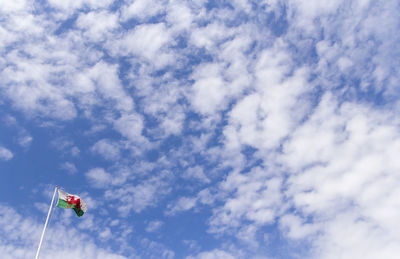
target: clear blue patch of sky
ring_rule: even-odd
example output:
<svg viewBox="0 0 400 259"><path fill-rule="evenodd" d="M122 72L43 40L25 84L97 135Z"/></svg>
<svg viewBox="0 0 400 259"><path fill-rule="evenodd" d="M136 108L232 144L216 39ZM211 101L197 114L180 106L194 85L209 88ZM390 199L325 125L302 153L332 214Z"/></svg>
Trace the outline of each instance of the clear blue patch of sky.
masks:
<svg viewBox="0 0 400 259"><path fill-rule="evenodd" d="M54 35L59 35L68 31L74 27L75 25L75 23L79 15L77 12L76 14L70 17L69 17L65 20L60 23L58 29L54 31Z"/></svg>
<svg viewBox="0 0 400 259"><path fill-rule="evenodd" d="M233 8L232 4L228 1L222 0L209 0L205 5L207 11L212 11L214 9L219 9L226 8L233 9Z"/></svg>
<svg viewBox="0 0 400 259"><path fill-rule="evenodd" d="M196 240L201 247L205 250L211 250L220 246L222 241L226 240L221 240L212 235L207 232L208 226L206 222L211 215L210 210L201 210L197 212L190 211L186 212L180 212L176 215L172 217L165 217L165 223L163 227L164 232L167 237L162 241L169 247L173 248L178 258L182 258L190 252L186 244L181 241L186 240Z"/></svg>

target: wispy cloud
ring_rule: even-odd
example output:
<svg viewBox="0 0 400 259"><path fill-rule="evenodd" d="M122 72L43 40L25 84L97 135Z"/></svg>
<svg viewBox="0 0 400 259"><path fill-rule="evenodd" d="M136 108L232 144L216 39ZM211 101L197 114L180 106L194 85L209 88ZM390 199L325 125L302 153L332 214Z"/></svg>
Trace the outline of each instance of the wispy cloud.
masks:
<svg viewBox="0 0 400 259"><path fill-rule="evenodd" d="M95 143L91 149L94 152L99 154L105 158L106 159L111 160L115 160L120 158L120 151L118 143L115 143L111 141L106 139L102 139Z"/></svg>
<svg viewBox="0 0 400 259"><path fill-rule="evenodd" d="M4 147L0 146L0 159L8 161L6 160L8 160L12 159L14 155L13 154L10 150Z"/></svg>
<svg viewBox="0 0 400 259"><path fill-rule="evenodd" d="M147 225L146 230L148 232L154 232L161 228L162 227L164 223L161 221L159 221L155 220L157 221L152 221Z"/></svg>
<svg viewBox="0 0 400 259"><path fill-rule="evenodd" d="M61 166L61 170L62 169L66 171L71 174L73 174L77 172L78 171L76 167L73 163L69 162L64 162L66 163L61 164L60 168Z"/></svg>
<svg viewBox="0 0 400 259"><path fill-rule="evenodd" d="M1 213L0 227L1 231L0 239L2 244L0 248L3 252L3 258L8 259L35 257L36 249L31 248L37 246L42 229L42 224L29 217L20 214L6 205L2 205L7 209L7 213ZM46 244L44 245L40 255L43 258L54 258L54 256L61 258L79 257L92 258L98 257L110 259L122 259L126 257L115 254L97 246L92 238L77 229L55 224L52 228L47 229L46 238Z"/></svg>

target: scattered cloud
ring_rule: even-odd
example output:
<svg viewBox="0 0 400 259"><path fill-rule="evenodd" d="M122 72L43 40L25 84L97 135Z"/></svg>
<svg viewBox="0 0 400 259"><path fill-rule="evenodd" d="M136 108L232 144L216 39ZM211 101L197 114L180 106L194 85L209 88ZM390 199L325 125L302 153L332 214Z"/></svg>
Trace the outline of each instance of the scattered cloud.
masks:
<svg viewBox="0 0 400 259"><path fill-rule="evenodd" d="M128 215L132 210L137 213L142 211L148 207L152 207L156 206L159 200L160 200L171 191L170 183L172 180L172 176L170 172L164 171L157 175L153 176L145 180L140 183L135 185L127 184L121 187L114 189L109 189L105 191L105 198L109 200L117 200L123 203L116 209L123 215ZM103 177L108 179L109 174L107 177Z"/></svg>
<svg viewBox="0 0 400 259"><path fill-rule="evenodd" d="M29 147L31 144L33 140L33 137L29 135L23 135L18 138L18 143L21 147L25 148L29 148Z"/></svg>
<svg viewBox="0 0 400 259"><path fill-rule="evenodd" d="M7 161L13 158L14 156L12 152L8 149L4 147L1 147L0 145L0 159L3 160Z"/></svg>
<svg viewBox="0 0 400 259"><path fill-rule="evenodd" d="M130 258L266 258L266 254L272 258L329 258L333 256L345 258L392 258L398 254L399 230L398 173L400 165L396 156L400 152L399 113L399 41L398 0L367 0L322 2L317 0L215 1L151 1L75 0L34 2L19 0L0 2L0 54L0 105L5 112L0 129L0 160L9 161L23 147L26 162L45 169L56 167L70 173L48 178L44 169L35 179L24 182L9 203L22 204L23 189L46 179L76 184L77 189L84 188L93 212L66 233L64 227L54 227L44 257L126 258L111 252L119 250ZM0 225L0 251L12 258L25 258L33 255L23 247L31 247L40 230L40 224L5 204L8 213ZM174 242L166 238L183 213L199 218L205 225L176 227L191 251L182 250L182 240ZM12 166L19 179L28 179L12 161L1 166ZM59 218L72 224L72 213L66 211ZM106 246L115 236L120 245ZM43 208L41 201L33 201L34 207ZM73 255L57 248L67 248ZM150 239L156 232L159 240ZM82 177L76 168L83 168Z"/></svg>
<svg viewBox="0 0 400 259"><path fill-rule="evenodd" d="M90 12L86 14L82 14L78 17L76 21L77 27L83 30L83 35L91 41L103 41L107 40L108 32L118 27L118 19L117 15L109 13L105 11L98 12Z"/></svg>
<svg viewBox="0 0 400 259"><path fill-rule="evenodd" d="M204 172L202 167L198 166L197 166L186 169L182 177L186 179L191 179L195 181L198 181L206 183L210 183L210 179L208 178Z"/></svg>
<svg viewBox="0 0 400 259"><path fill-rule="evenodd" d="M116 160L120 158L120 150L118 144L107 139L102 139L95 143L91 149L93 153L94 152L99 154L103 157L108 160Z"/></svg>
<svg viewBox="0 0 400 259"><path fill-rule="evenodd" d="M162 221L156 220L154 221L150 221L147 226L146 229L147 232L155 232L162 227L164 223Z"/></svg>
<svg viewBox="0 0 400 259"><path fill-rule="evenodd" d="M103 188L111 184L112 180L112 176L111 174L106 172L103 168L94 168L90 170L85 174L86 177L93 187L99 188Z"/></svg>
<svg viewBox="0 0 400 259"><path fill-rule="evenodd" d="M186 258L188 259L216 259L221 258L232 259L236 258L236 257L228 252L223 250L216 249L214 250L209 251L205 252L202 252L198 254L195 256L190 256Z"/></svg>
<svg viewBox="0 0 400 259"><path fill-rule="evenodd" d="M143 122L142 117L136 114L130 114L128 115L124 115L114 122L114 126L116 130L129 140L133 142L142 142L146 141L145 137L142 135L143 127Z"/></svg>
<svg viewBox="0 0 400 259"><path fill-rule="evenodd" d="M170 204L168 207L168 211L165 213L168 215L173 215L177 213L177 212L186 211L187 211L195 207L197 200L196 198L185 197L181 197L175 204Z"/></svg>
<svg viewBox="0 0 400 259"><path fill-rule="evenodd" d="M148 1L141 0L137 1L134 1L131 3L125 6L124 7L122 11L122 21L126 21L133 18L137 18L141 20L144 20L152 17L163 12L164 6L163 6L165 1L153 1L155 0Z"/></svg>
<svg viewBox="0 0 400 259"><path fill-rule="evenodd" d="M70 174L74 174L78 172L77 168L76 168L75 164L74 164L71 162L65 162L60 165L60 167L61 169L66 171Z"/></svg>
<svg viewBox="0 0 400 259"><path fill-rule="evenodd" d="M65 258L76 257L93 258L122 259L126 257L110 252L103 248L97 246L92 238L85 233L73 227L60 224L47 229L45 242L43 244L40 254L41 258ZM36 246L41 234L43 225L29 217L20 214L12 208L2 205L6 209L7 213L1 213L0 227L1 231L0 239L1 241L0 250L4 259L13 259L34 257L36 250L31 248Z"/></svg>

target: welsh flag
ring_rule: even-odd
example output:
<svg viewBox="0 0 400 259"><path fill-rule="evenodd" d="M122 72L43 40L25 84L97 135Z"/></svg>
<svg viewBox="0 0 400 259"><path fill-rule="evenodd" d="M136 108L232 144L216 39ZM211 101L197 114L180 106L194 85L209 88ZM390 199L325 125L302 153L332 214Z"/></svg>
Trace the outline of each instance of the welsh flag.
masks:
<svg viewBox="0 0 400 259"><path fill-rule="evenodd" d="M86 204L79 196L67 193L59 189L58 190L58 201L56 206L58 207L65 208L73 208L78 217L80 217L85 213L87 209L87 205Z"/></svg>

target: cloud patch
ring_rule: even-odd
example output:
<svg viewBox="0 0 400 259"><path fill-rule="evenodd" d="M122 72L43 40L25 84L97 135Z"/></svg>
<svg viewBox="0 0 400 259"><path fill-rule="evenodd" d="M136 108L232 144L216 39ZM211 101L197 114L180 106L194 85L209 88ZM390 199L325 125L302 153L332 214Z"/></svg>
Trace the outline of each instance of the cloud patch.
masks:
<svg viewBox="0 0 400 259"><path fill-rule="evenodd" d="M8 149L4 147L0 146L0 159L6 161L11 160L14 156L12 152Z"/></svg>

